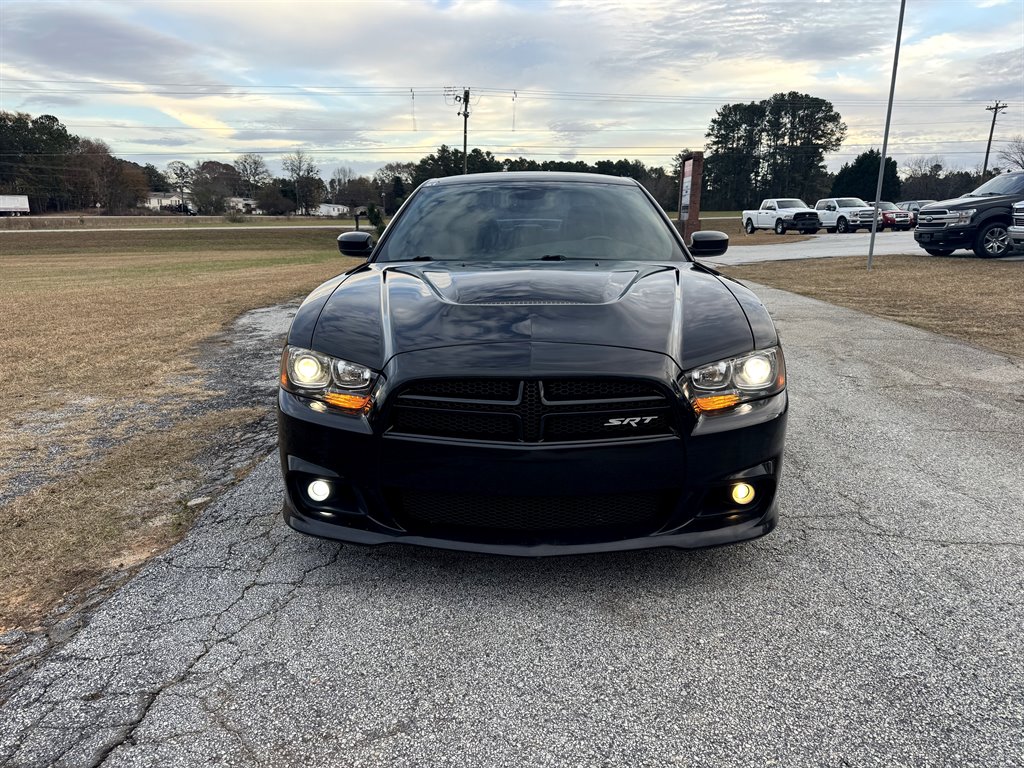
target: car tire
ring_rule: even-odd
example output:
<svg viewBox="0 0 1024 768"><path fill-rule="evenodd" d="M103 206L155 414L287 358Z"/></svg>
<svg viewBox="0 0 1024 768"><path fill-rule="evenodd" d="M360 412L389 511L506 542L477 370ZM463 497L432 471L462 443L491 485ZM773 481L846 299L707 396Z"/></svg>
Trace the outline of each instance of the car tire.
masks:
<svg viewBox="0 0 1024 768"><path fill-rule="evenodd" d="M954 251L951 249L943 249L925 248L926 253L933 256L945 257L951 255Z"/></svg>
<svg viewBox="0 0 1024 768"><path fill-rule="evenodd" d="M998 258L1009 254L1012 250L1006 224L998 221L992 221L982 226L976 237L973 249L975 254L980 258Z"/></svg>
<svg viewBox="0 0 1024 768"><path fill-rule="evenodd" d="M777 235L784 235L786 232L786 228L784 222L780 219L775 222L774 230Z"/></svg>
<svg viewBox="0 0 1024 768"><path fill-rule="evenodd" d="M850 231L849 227L848 222L845 218L841 217L837 220L836 227L836 231L841 234L844 234Z"/></svg>
<svg viewBox="0 0 1024 768"><path fill-rule="evenodd" d="M748 218L744 225L744 229L747 235L751 235L755 233L756 229L751 219Z"/></svg>

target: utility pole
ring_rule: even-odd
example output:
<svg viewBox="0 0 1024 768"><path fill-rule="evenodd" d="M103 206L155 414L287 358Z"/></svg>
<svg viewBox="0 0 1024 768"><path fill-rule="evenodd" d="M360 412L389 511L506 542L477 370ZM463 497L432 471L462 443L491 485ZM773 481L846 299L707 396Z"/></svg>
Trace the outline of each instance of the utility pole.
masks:
<svg viewBox="0 0 1024 768"><path fill-rule="evenodd" d="M464 142L463 151L464 155L463 164L463 175L468 174L468 157L467 152L468 130L468 120L470 113L469 105L470 95L470 89L465 87L462 96L455 96L456 102L462 103L462 110L456 114L464 118Z"/></svg>
<svg viewBox="0 0 1024 768"><path fill-rule="evenodd" d="M993 106L987 106L986 110L993 112L993 115L988 142L982 171L981 180L984 182L987 168L996 119L1000 111L1006 109L1008 105L997 100Z"/></svg>

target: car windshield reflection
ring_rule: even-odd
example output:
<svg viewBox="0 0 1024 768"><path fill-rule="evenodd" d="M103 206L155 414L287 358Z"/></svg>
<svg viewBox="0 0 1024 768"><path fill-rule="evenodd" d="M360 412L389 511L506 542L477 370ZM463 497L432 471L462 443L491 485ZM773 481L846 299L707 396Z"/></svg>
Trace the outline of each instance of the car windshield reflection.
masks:
<svg viewBox="0 0 1024 768"><path fill-rule="evenodd" d="M665 221L648 197L637 187L597 183L513 182L496 185L493 181L487 184L465 183L424 188L407 210L403 211L385 237L375 261L447 260L484 261L603 259L654 261L679 260L686 258Z"/></svg>

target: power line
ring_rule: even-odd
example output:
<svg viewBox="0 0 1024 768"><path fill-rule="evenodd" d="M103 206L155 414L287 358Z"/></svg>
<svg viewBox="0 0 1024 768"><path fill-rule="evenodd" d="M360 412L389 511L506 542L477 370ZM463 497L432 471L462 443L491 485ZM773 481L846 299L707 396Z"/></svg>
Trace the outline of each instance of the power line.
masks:
<svg viewBox="0 0 1024 768"><path fill-rule="evenodd" d="M263 96L287 91L291 95L328 95L349 94L361 96L403 96L411 90L410 86L342 86L322 84L275 84L271 85L174 83L119 81L71 80L57 80L18 78L5 78L5 84L27 84L50 83L61 85L98 86L89 88L22 88L8 89L8 94L30 94L35 95L58 94L87 94L135 95L139 88L184 88L192 90L161 91L156 95L202 96L206 95ZM730 99L744 101L744 96L686 96L667 94L614 93L588 91L566 91L512 88L475 88L477 96L493 95L520 99L532 97L552 101L587 101L631 103L698 104L714 105ZM841 99L829 100L813 98L789 100L785 103L795 105L809 105L827 101L834 106L872 106L886 103L877 99ZM957 105L977 103L977 99L930 99L903 100L900 107ZM436 87L411 87L422 93L445 93L447 89Z"/></svg>

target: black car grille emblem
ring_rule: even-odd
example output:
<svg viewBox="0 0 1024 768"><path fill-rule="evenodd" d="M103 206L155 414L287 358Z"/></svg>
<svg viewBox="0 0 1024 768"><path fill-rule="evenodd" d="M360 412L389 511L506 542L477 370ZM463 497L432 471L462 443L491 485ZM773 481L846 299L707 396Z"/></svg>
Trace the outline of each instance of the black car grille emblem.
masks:
<svg viewBox="0 0 1024 768"><path fill-rule="evenodd" d="M390 400L386 420L388 433L444 438L526 443L586 441L673 434L670 399L657 384L644 380L612 379L553 379L545 380L485 379L418 380L405 384Z"/></svg>

